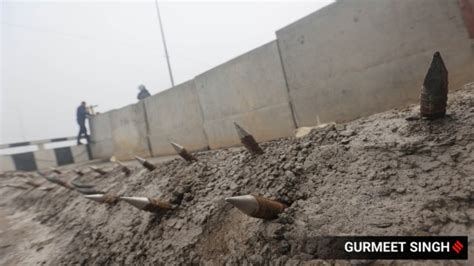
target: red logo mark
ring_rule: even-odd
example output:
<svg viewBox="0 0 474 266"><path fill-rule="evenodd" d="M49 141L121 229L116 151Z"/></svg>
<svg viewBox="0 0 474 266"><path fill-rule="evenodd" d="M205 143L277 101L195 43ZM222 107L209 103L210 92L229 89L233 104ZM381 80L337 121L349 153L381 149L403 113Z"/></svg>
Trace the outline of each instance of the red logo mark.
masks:
<svg viewBox="0 0 474 266"><path fill-rule="evenodd" d="M463 247L464 247L460 241L456 240L457 241L453 244L452 249L458 254L462 251Z"/></svg>

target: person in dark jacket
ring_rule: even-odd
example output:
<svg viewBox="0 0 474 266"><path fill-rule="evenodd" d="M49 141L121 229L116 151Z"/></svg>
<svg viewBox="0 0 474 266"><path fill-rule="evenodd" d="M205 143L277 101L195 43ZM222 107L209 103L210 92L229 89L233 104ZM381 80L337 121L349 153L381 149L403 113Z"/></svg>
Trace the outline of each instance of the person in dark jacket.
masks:
<svg viewBox="0 0 474 266"><path fill-rule="evenodd" d="M152 95L150 95L150 94L144 85L139 85L138 90L139 88L139 93L137 97L138 100L142 100Z"/></svg>
<svg viewBox="0 0 474 266"><path fill-rule="evenodd" d="M90 140L89 137L87 133L87 129L85 124L86 118L90 115L86 107L86 102L83 101L79 107L78 106L76 114L77 120L77 122L80 128L79 133L77 139L77 144L80 145L82 144L80 140L83 136L83 134L89 144Z"/></svg>

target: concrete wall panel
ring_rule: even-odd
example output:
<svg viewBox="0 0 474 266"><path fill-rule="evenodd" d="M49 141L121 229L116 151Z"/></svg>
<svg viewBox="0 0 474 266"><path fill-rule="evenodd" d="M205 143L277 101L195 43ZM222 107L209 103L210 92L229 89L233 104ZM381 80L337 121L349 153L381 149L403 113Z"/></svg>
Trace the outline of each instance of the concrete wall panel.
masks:
<svg viewBox="0 0 474 266"><path fill-rule="evenodd" d="M293 109L298 126L309 126L332 121L344 121L417 101L421 85L433 53L440 50L450 73L450 88L455 89L461 85L473 80L474 66L473 48L466 29L457 0L412 0L400 1L380 0L376 2L369 0L353 1L341 0L306 17L278 31L277 38L286 75Z"/></svg>
<svg viewBox="0 0 474 266"><path fill-rule="evenodd" d="M92 155L94 159L104 159L109 158L113 155L114 151L112 134L111 125L111 117L110 119L111 112L107 112L102 114L96 115L90 118L89 122L91 133L91 149Z"/></svg>
<svg viewBox="0 0 474 266"><path fill-rule="evenodd" d="M139 102L139 103L127 106L110 112L111 128L114 151L114 155L120 160L133 159L135 155L146 157L150 156L150 154L147 139L145 115L143 102Z"/></svg>
<svg viewBox="0 0 474 266"><path fill-rule="evenodd" d="M13 171L15 170L15 166L12 157L8 155L0 155L0 172Z"/></svg>
<svg viewBox="0 0 474 266"><path fill-rule="evenodd" d="M78 146L72 146L70 147L72 156L74 161L74 163L81 163L89 160L89 158L86 145L82 145Z"/></svg>
<svg viewBox="0 0 474 266"><path fill-rule="evenodd" d="M208 148L208 143L204 132L202 112L199 100L196 91L194 80L191 80L155 95L146 99L145 103L150 131L150 139L153 155L167 155L176 153L169 143L170 139L184 146L190 151L203 150Z"/></svg>
<svg viewBox="0 0 474 266"><path fill-rule="evenodd" d="M39 150L34 152L34 156L36 161L37 168L41 170L42 169L47 169L51 167L55 167L57 166L57 162L56 157L54 150L50 149L45 149L47 150Z"/></svg>
<svg viewBox="0 0 474 266"><path fill-rule="evenodd" d="M276 42L275 41L253 50L226 63L195 77L197 91L203 112L205 130L211 148L217 148L240 144L235 134L235 129L231 125L232 121L240 122L247 129L260 141L289 136L294 132L294 123L288 101L288 93Z"/></svg>

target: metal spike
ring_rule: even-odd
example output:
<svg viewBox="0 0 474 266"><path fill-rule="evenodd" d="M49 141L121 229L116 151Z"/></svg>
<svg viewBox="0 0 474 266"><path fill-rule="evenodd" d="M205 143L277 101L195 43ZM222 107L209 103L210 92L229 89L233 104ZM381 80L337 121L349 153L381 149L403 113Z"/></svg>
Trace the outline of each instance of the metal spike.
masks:
<svg viewBox="0 0 474 266"><path fill-rule="evenodd" d="M441 118L445 116L446 112L448 89L448 72L443 60L439 52L436 52L433 56L432 61L425 77L420 96L420 112L422 116L431 119Z"/></svg>
<svg viewBox="0 0 474 266"><path fill-rule="evenodd" d="M24 182L24 183L33 187L39 187L42 185L39 183L37 183L31 180L27 180L25 181Z"/></svg>
<svg viewBox="0 0 474 266"><path fill-rule="evenodd" d="M67 182L57 178L51 177L45 175L40 173L42 176L50 182L64 187L68 189L72 190L74 189L72 185Z"/></svg>
<svg viewBox="0 0 474 266"><path fill-rule="evenodd" d="M117 196L112 194L105 193L107 194L98 194L84 195L85 198L101 203L114 204L116 203L121 199Z"/></svg>
<svg viewBox="0 0 474 266"><path fill-rule="evenodd" d="M253 136L246 131L239 125L235 122L233 122L236 129L238 135L241 141L241 142L247 149L250 152L255 155L263 154L264 152L255 140Z"/></svg>
<svg viewBox="0 0 474 266"><path fill-rule="evenodd" d="M81 170L75 169L74 172L80 176L84 176L84 174Z"/></svg>
<svg viewBox="0 0 474 266"><path fill-rule="evenodd" d="M95 166L90 166L90 169L95 172L101 174L99 175L104 175L108 173L100 168L94 167Z"/></svg>
<svg viewBox="0 0 474 266"><path fill-rule="evenodd" d="M138 156L135 156L136 159L146 168L150 171L152 171L156 169L156 166L146 160L145 159Z"/></svg>
<svg viewBox="0 0 474 266"><path fill-rule="evenodd" d="M103 191L99 191L94 188L84 188L76 187L75 190L82 194L88 195L95 194L104 194L104 192Z"/></svg>
<svg viewBox="0 0 474 266"><path fill-rule="evenodd" d="M170 142L170 143L179 155L185 160L189 162L197 161L197 159L191 154L182 146L174 142Z"/></svg>
<svg viewBox="0 0 474 266"><path fill-rule="evenodd" d="M58 170L57 168L51 167L51 169L54 173L58 174L62 174L62 171Z"/></svg>
<svg viewBox="0 0 474 266"><path fill-rule="evenodd" d="M93 188L94 186L95 185L87 184L80 183L76 180L78 179L73 179L75 180L71 181L71 183L74 187L83 188Z"/></svg>
<svg viewBox="0 0 474 266"><path fill-rule="evenodd" d="M171 209L171 205L169 203L162 201L158 199L143 197L120 197L120 199L124 201L141 210L147 211L150 212L155 212L166 211Z"/></svg>
<svg viewBox="0 0 474 266"><path fill-rule="evenodd" d="M37 188L42 191L50 191L54 189L54 186L51 186L47 187L44 186Z"/></svg>
<svg viewBox="0 0 474 266"><path fill-rule="evenodd" d="M246 195L242 196L238 196L226 198L225 200L233 205L241 211L249 216L262 219L271 220L277 218L280 213L286 208L288 207L287 205L276 201L253 195Z"/></svg>

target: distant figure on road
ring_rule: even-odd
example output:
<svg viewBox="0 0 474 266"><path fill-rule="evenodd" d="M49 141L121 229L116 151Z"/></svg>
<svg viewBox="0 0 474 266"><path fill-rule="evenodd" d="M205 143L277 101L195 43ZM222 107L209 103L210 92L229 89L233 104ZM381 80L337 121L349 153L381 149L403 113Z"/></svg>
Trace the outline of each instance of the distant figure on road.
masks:
<svg viewBox="0 0 474 266"><path fill-rule="evenodd" d="M77 107L77 112L76 114L77 118L77 122L80 128L79 133L77 139L77 144L80 145L82 144L80 140L82 138L83 134L89 144L90 140L89 137L87 133L87 129L85 125L85 121L88 116L90 115L86 107L86 103L84 100L78 108Z"/></svg>
<svg viewBox="0 0 474 266"><path fill-rule="evenodd" d="M139 85L138 89L139 89L140 92L139 93L137 97L138 100L142 100L152 95L150 95L150 94L144 85Z"/></svg>

